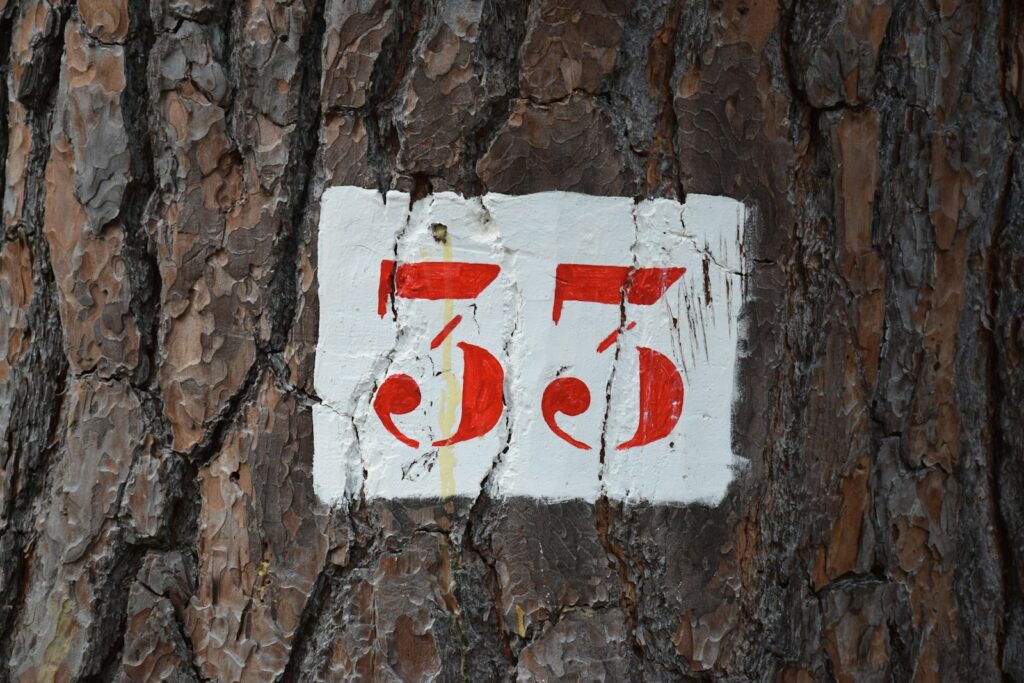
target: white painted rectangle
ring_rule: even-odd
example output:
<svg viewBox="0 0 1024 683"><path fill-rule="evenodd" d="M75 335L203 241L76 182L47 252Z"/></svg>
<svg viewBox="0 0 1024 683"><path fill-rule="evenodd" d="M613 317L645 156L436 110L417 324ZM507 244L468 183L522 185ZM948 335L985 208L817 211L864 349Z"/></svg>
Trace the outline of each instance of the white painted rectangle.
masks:
<svg viewBox="0 0 1024 683"><path fill-rule="evenodd" d="M551 192L520 196L490 194L476 199L440 192L410 205L407 194L338 186L323 194L319 238L320 331L314 384L322 403L314 408L314 484L321 499L338 504L363 494L368 498L424 498L477 495L485 484L492 496L595 500L602 495L626 501L681 502L721 500L739 462L730 448L741 286L743 205L729 198L691 195L685 203ZM544 418L545 390L553 409L560 389L580 400L585 385L590 407L555 413L551 424ZM473 437L447 446L430 444L460 438L474 424Z"/></svg>

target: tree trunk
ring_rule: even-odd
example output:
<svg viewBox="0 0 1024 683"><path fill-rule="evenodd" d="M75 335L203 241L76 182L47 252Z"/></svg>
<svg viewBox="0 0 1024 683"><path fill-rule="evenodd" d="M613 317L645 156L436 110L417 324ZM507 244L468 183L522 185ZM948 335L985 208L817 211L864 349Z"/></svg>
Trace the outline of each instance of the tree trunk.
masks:
<svg viewBox="0 0 1024 683"><path fill-rule="evenodd" d="M806 1L595 0L583 2L476 0L0 0L3 202L0 297L0 680L780 680L1024 680L1024 149L1024 8L1017 2ZM746 328L734 414L734 450L749 461L718 506L473 498L425 501L363 501L332 509L317 501L311 480L313 372L318 317L316 237L321 192L337 185L471 195L559 190L628 197L730 196L747 206L742 322Z"/></svg>

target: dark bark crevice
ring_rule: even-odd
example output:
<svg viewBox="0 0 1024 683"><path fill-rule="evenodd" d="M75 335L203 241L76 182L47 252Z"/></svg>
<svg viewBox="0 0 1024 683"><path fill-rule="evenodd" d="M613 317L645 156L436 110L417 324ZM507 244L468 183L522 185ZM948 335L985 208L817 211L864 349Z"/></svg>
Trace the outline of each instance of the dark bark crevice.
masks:
<svg viewBox="0 0 1024 683"><path fill-rule="evenodd" d="M392 118L395 96L413 60L413 50L419 38L420 26L429 8L428 0L414 0L397 4L394 9L396 15L393 29L383 41L379 55L374 63L366 93L366 104L358 110L366 122L368 148L367 160L376 173L379 192L385 193L392 188L395 174L394 157L397 152L397 135Z"/></svg>
<svg viewBox="0 0 1024 683"><path fill-rule="evenodd" d="M42 42L38 58L33 60L29 69L44 73L33 86L21 86L18 95L28 109L27 127L32 135L24 182L25 193L22 217L16 229L26 236L32 254L32 280L35 292L27 313L33 341L26 357L13 371L15 386L11 419L5 439L4 467L10 486L0 514L1 542L6 562L0 562L0 594L4 619L0 620L0 668L1 678L10 676L14 630L28 592L29 570L36 531L35 505L51 484L54 462L59 456L64 403L69 367L64 352L64 336L59 311L59 294L50 260L49 246L43 234L44 210L46 193L45 170L50 157L50 126L56 91L55 87L64 51L64 26L71 12L66 8L56 15L55 24Z"/></svg>
<svg viewBox="0 0 1024 683"><path fill-rule="evenodd" d="M323 65L322 48L325 25L325 0L313 0L309 8L311 20L301 39L299 51L302 66L299 93L299 114L292 140L288 166L284 173L284 182L288 189L285 224L276 239L273 260L277 264L268 287L269 315L271 323L271 334L267 351L278 352L283 351L292 327L301 294L298 276L302 251L301 247L304 228L318 198L313 196L317 173L315 163L318 157L319 130L321 122L320 88Z"/></svg>
<svg viewBox="0 0 1024 683"><path fill-rule="evenodd" d="M131 310L140 331L140 358L132 384L145 388L156 397L160 396L153 385L156 373L159 321L158 310L162 287L161 276L156 255L156 247L148 232L148 210L156 188L156 172L150 130L150 94L148 81L149 53L155 41L155 34L146 0L132 0L128 6L130 30L125 46L125 88L121 97L122 114L126 131L132 143L128 148L130 155L130 180L124 191L120 213L124 229L122 256L125 260L132 291Z"/></svg>
<svg viewBox="0 0 1024 683"><path fill-rule="evenodd" d="M2 59L0 66L0 109L0 178L6 179L9 133L9 113L7 104L9 99L8 80L10 69L12 41L18 6L18 2L10 2L0 14L0 55ZM0 235L0 243L13 239L14 233L10 231L16 226L4 226L4 230ZM4 206L6 191L6 182L0 184L0 207Z"/></svg>
<svg viewBox="0 0 1024 683"><path fill-rule="evenodd" d="M986 269L987 295L986 325L978 331L987 344L988 400L987 430L989 438L988 481L994 500L992 521L1001 567L1003 614L998 635L999 657L1003 675L1011 679L1024 675L1024 589L1022 582L1024 559L1021 543L1024 539L1024 516L1020 511L1020 488L1024 483L1024 467L1019 436L1014 443L1004 427L1013 423L1022 410L1016 403L1023 385L1021 366L1010 359L1015 343L1013 337L1015 316L1021 309L1019 298L1022 292L1019 268L1024 261L1024 245L1021 240L1024 194L1024 150L1018 145L1009 156L1006 175Z"/></svg>
<svg viewBox="0 0 1024 683"><path fill-rule="evenodd" d="M307 598L300 618L299 625L293 637L288 659L282 674L277 680L281 683L294 683L299 680L300 668L307 664L307 659L310 655L311 642L320 620L325 605L329 602L332 595L334 576L335 572L333 567L326 566L321 568Z"/></svg>
<svg viewBox="0 0 1024 683"><path fill-rule="evenodd" d="M486 94L485 103L463 136L461 193L466 196L476 196L484 193L486 188L476 169L477 163L491 146L508 117L516 100L520 95L521 51L526 35L526 23L531 1L509 2L502 0L484 0L478 39L475 46L475 61L483 69Z"/></svg>

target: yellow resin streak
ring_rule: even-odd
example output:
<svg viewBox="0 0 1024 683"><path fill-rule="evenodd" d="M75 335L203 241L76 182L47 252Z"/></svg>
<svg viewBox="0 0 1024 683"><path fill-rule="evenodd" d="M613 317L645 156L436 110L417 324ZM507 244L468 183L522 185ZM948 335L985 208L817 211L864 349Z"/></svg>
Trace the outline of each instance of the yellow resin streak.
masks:
<svg viewBox="0 0 1024 683"><path fill-rule="evenodd" d="M440 403L439 424L442 440L450 437L454 431L461 399L461 388L457 376L452 370L452 352L453 338L450 334L442 343L442 374L445 384ZM455 495L455 467L457 462L453 445L440 447L438 458L438 463L440 478L441 498L449 498ZM453 319L454 309L454 299L445 299L442 325L446 325ZM444 261L453 261L451 241L446 234L443 249Z"/></svg>

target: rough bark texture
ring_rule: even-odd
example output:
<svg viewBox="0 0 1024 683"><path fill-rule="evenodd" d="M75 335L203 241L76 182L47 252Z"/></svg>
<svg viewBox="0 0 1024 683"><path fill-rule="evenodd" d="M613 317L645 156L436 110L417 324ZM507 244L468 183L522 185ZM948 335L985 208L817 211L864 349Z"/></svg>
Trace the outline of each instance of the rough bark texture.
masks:
<svg viewBox="0 0 1024 683"><path fill-rule="evenodd" d="M1024 5L1005 1L619 0L0 0L0 167L3 171L0 269L0 680L766 680L1024 680L1024 62ZM320 192L336 184L471 194L552 190L681 198L688 192L733 195L750 207L743 317L747 327L734 441L750 464L719 507L661 507L476 500L359 504L350 512L324 509L311 493L311 377L317 325L315 237Z"/></svg>

